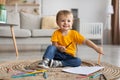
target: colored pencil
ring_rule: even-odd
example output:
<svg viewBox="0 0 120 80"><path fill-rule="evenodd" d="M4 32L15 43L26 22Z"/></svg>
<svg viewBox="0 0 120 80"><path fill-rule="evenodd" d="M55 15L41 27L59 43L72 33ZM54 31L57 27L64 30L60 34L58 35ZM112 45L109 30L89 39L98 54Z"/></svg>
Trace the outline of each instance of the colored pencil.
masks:
<svg viewBox="0 0 120 80"><path fill-rule="evenodd" d="M72 43L73 42L69 43L66 47L66 48L70 46Z"/></svg>

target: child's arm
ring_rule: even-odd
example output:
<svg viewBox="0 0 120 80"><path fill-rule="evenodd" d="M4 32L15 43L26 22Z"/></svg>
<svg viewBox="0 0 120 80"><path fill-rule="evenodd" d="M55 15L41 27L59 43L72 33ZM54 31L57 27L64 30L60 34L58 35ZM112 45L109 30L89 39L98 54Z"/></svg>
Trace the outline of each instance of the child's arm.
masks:
<svg viewBox="0 0 120 80"><path fill-rule="evenodd" d="M85 43L86 45L92 48L97 52L100 54L104 54L103 53L102 47L97 46L97 45L90 40L87 40L86 38Z"/></svg>
<svg viewBox="0 0 120 80"><path fill-rule="evenodd" d="M62 46L60 45L56 42L52 42L52 45L56 46L59 51L64 52L65 52L66 49L65 46Z"/></svg>

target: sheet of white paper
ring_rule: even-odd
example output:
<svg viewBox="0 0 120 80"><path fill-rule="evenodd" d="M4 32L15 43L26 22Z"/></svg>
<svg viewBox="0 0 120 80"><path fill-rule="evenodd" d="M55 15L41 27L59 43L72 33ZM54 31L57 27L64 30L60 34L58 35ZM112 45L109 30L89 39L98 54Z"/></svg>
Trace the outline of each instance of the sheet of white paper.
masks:
<svg viewBox="0 0 120 80"><path fill-rule="evenodd" d="M95 72L100 70L104 68L104 67L97 66L91 67L86 67L88 66L82 67L84 66L79 66L79 67L65 68L61 70L63 71L76 74L88 75Z"/></svg>

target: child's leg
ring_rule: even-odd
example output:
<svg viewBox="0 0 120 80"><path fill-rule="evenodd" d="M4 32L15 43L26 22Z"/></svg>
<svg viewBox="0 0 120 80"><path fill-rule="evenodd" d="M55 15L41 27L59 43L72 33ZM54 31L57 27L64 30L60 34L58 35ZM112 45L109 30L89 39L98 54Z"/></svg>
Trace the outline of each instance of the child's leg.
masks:
<svg viewBox="0 0 120 80"><path fill-rule="evenodd" d="M76 67L81 65L81 60L80 59L76 57L76 58L67 59L62 61L63 66L67 66Z"/></svg>
<svg viewBox="0 0 120 80"><path fill-rule="evenodd" d="M49 61L54 58L55 53L56 55L57 48L55 46L51 45L49 45L46 50L45 54L43 55L43 59L38 65L38 67L45 68L49 68Z"/></svg>
<svg viewBox="0 0 120 80"><path fill-rule="evenodd" d="M44 59L46 58L50 60L54 58L54 57L57 52L57 48L55 46L51 45L49 45L46 50L43 56L43 60Z"/></svg>
<svg viewBox="0 0 120 80"><path fill-rule="evenodd" d="M55 54L54 60L50 61L50 64L53 65L49 67L56 67L63 66L67 66L76 67L81 65L81 60L80 59L76 57L71 57L73 56L66 54L68 53L62 53L57 51L57 54ZM61 63L61 64L60 65L60 63Z"/></svg>

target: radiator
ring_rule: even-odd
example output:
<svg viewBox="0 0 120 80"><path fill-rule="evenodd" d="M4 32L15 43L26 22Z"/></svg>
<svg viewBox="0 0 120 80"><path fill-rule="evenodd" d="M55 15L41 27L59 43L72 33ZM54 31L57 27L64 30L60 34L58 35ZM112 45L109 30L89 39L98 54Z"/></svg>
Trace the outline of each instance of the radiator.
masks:
<svg viewBox="0 0 120 80"><path fill-rule="evenodd" d="M79 29L81 30L79 30L81 34L85 36L87 39L100 40L101 40L101 43L103 43L103 23L80 23L80 28Z"/></svg>

